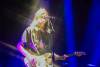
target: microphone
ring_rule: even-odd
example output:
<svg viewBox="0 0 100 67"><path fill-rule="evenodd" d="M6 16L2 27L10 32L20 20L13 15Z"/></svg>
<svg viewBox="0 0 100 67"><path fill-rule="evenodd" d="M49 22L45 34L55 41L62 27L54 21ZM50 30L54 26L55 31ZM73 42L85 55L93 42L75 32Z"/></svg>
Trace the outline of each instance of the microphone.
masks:
<svg viewBox="0 0 100 67"><path fill-rule="evenodd" d="M48 19L55 19L55 17L53 16L48 16L44 18Z"/></svg>

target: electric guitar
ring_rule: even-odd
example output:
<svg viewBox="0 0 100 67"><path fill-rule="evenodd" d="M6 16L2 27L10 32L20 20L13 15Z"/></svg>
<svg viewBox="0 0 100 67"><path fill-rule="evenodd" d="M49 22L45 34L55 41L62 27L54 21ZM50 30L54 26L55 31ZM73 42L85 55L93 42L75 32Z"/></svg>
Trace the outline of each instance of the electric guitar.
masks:
<svg viewBox="0 0 100 67"><path fill-rule="evenodd" d="M34 61L31 61L27 58L24 59L24 64L25 62L26 67L53 67L52 64L53 66L52 61L52 54L50 53L46 53L44 54L39 56L35 56L34 54L34 59L33 60L35 59L36 63L34 63ZM64 60L68 58L68 57L75 56L79 56L79 57L83 55L87 55L86 54L85 52L74 52L74 53L66 55L65 53L63 56L60 56L56 54L54 54L55 60Z"/></svg>
<svg viewBox="0 0 100 67"><path fill-rule="evenodd" d="M34 59L31 60L27 57L24 58L24 62L26 66L27 67L53 67L52 64L52 53L46 53L44 54L39 56L35 55L33 55L34 57ZM68 58L68 57L75 56L79 56L79 57L87 54L84 52L75 52L71 54L66 54L68 55L64 54L63 56L58 56L60 55L54 54L55 61L56 60L64 60ZM16 47L13 46L7 43L0 41L0 43L7 47L8 47L16 51L17 51ZM33 62L35 62L36 60L36 63ZM10 55L12 55L11 53ZM29 57L31 57L30 55ZM15 56L16 56L16 55L15 54ZM35 61L34 60L35 58Z"/></svg>

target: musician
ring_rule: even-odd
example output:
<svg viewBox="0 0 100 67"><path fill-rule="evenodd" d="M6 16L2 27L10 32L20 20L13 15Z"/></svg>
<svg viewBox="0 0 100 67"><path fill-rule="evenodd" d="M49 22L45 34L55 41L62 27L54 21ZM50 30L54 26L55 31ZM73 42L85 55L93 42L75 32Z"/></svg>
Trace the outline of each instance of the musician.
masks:
<svg viewBox="0 0 100 67"><path fill-rule="evenodd" d="M53 33L53 29L51 25L49 15L47 11L45 10L47 9L41 8L35 13L35 14L34 18L31 24L29 24L31 25L27 27L24 32L22 36L21 40L18 44L17 47L20 52L26 57L24 58L28 58L28 60L30 60L32 64L32 67L37 67L34 65L36 65L38 61L37 60L35 57L35 56L39 56L43 54L45 54L45 55L45 57L50 56L51 56L51 51L52 53L51 49L50 42L51 37L50 39L51 35L52 31ZM51 64L52 60L50 58L48 62ZM59 57L59 55L55 54L55 56ZM48 53L46 54L44 53ZM43 63L42 65L44 65ZM48 65L47 67L49 67Z"/></svg>

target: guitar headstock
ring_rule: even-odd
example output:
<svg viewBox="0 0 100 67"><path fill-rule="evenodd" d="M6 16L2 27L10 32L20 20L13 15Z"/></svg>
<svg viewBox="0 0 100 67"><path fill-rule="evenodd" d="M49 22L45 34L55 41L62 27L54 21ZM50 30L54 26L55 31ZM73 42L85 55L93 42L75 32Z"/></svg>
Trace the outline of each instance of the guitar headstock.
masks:
<svg viewBox="0 0 100 67"><path fill-rule="evenodd" d="M75 54L73 55L79 56L79 57L87 54L86 53L86 52L77 51L73 53Z"/></svg>

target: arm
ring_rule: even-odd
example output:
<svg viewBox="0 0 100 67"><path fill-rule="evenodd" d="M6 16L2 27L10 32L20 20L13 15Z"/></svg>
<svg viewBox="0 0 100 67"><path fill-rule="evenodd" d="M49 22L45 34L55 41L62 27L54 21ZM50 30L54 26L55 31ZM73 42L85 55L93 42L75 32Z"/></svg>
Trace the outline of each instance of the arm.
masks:
<svg viewBox="0 0 100 67"><path fill-rule="evenodd" d="M29 39L30 39L31 33L29 27L28 28L26 28L26 30L23 32L23 35L22 34L21 41L17 44L17 48L25 57L27 57L31 55L30 52L28 50L26 50L26 48L24 47L24 44L25 46L28 46L28 45L26 45L25 43L29 42ZM26 42L24 43L24 42Z"/></svg>
<svg viewBox="0 0 100 67"><path fill-rule="evenodd" d="M17 49L25 56L24 61L25 65L27 66L33 65L32 66L36 65L36 61L37 62L34 56L29 53L22 45L24 43L20 42L19 42L17 46ZM29 65L27 65L27 64L28 64Z"/></svg>
<svg viewBox="0 0 100 67"><path fill-rule="evenodd" d="M17 46L17 48L25 57L30 56L30 54L22 45L24 44L21 42L19 42Z"/></svg>

